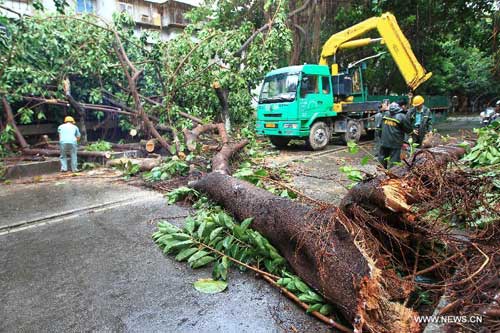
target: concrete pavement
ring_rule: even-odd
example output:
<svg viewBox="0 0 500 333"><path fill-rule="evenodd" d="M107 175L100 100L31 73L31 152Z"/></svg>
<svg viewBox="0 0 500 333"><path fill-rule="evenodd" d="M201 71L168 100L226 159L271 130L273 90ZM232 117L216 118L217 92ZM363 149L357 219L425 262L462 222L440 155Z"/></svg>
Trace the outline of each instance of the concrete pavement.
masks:
<svg viewBox="0 0 500 333"><path fill-rule="evenodd" d="M307 315L266 283L249 273L241 273L234 269L230 273L228 290L220 294L210 295L199 293L191 286L197 279L211 277L211 268L192 270L184 263L178 263L170 256L165 257L149 237L155 229L151 221L162 217L180 225L188 210L177 206L167 206L165 200L160 194L121 184L113 184L99 180L70 180L57 183L8 186L0 185L0 296L0 332L77 332L86 331L109 332L279 332L292 330L326 332L328 328Z"/></svg>

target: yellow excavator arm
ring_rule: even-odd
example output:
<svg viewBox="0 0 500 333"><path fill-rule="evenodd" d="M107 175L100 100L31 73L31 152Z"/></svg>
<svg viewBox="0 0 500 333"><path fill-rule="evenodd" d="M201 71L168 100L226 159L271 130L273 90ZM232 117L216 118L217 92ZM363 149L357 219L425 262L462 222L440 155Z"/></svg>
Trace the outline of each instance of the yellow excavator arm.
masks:
<svg viewBox="0 0 500 333"><path fill-rule="evenodd" d="M322 51L319 64L328 65L328 58L335 56L338 50L361 47L376 42L380 42L386 45L410 89L414 90L433 75L430 71L428 74L416 58L407 39L402 32L394 16L390 13L385 13L379 17L373 17L331 36L324 45ZM373 39L371 38L365 38L352 40L376 28L382 38ZM338 64L332 64L332 74L338 74Z"/></svg>

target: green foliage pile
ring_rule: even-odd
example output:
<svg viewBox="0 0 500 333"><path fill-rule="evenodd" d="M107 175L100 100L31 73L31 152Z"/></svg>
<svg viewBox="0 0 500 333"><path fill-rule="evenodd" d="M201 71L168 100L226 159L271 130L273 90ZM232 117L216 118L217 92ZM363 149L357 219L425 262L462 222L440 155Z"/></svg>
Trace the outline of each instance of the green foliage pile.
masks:
<svg viewBox="0 0 500 333"><path fill-rule="evenodd" d="M112 150L112 145L111 143L104 140L100 140L96 142L88 145L85 148L86 151L97 151L101 152L110 151Z"/></svg>
<svg viewBox="0 0 500 333"><path fill-rule="evenodd" d="M235 266L242 271L248 270L243 264L256 267L267 272L281 277L277 283L297 295L299 299L310 306L307 312L318 311L325 315L331 314L332 308L319 294L314 291L298 277L290 273L285 260L271 243L259 233L251 228L252 219L247 219L238 223L218 207L210 206L210 209L200 209L195 216L187 217L183 228L179 228L165 221L158 222L158 230L151 236L165 254L174 254L177 261L186 261L193 269L213 265L212 274L213 279L227 281L229 268Z"/></svg>
<svg viewBox="0 0 500 333"><path fill-rule="evenodd" d="M182 160L175 156L171 158L167 158L165 162L158 166L153 168L151 171L147 172L143 175L144 179L151 182L156 181L161 181L170 179L175 176L186 176L189 170L189 166L187 162L190 160L189 157L185 160Z"/></svg>
<svg viewBox="0 0 500 333"><path fill-rule="evenodd" d="M118 170L122 171L124 178L127 180L131 177L137 174L141 171L140 169L140 165L136 164L131 161L128 161L124 163L123 162L116 166L115 168Z"/></svg>
<svg viewBox="0 0 500 333"><path fill-rule="evenodd" d="M464 156L463 160L469 163L471 167L492 166L497 165L498 169L500 169L500 122L496 121L489 126L474 130L478 135L478 139L475 146L471 149L469 153Z"/></svg>
<svg viewBox="0 0 500 333"><path fill-rule="evenodd" d="M246 161L241 163L238 169L234 172L232 176L236 178L244 180L258 187L265 189L270 192L274 194L279 196L288 198L293 199L297 198L297 194L294 192L288 189L280 187L279 184L276 186L269 182L272 174L271 174L270 170L264 167L254 165L250 161ZM286 180L287 178L286 169L277 169L273 170L274 175L273 179L281 179Z"/></svg>

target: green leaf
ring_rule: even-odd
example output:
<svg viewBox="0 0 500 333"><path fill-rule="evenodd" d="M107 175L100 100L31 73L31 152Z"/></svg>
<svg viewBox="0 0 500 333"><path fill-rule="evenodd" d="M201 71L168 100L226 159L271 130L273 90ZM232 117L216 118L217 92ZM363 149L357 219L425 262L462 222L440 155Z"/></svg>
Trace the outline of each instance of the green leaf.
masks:
<svg viewBox="0 0 500 333"><path fill-rule="evenodd" d="M188 263L190 263L199 259L210 254L209 252L202 250L200 250L189 258Z"/></svg>
<svg viewBox="0 0 500 333"><path fill-rule="evenodd" d="M203 234L206 226L207 224L207 222L205 221L201 223L199 227L197 233L199 239L203 238Z"/></svg>
<svg viewBox="0 0 500 333"><path fill-rule="evenodd" d="M217 281L210 279L200 279L193 284L195 289L201 292L210 294L217 293L224 291L227 287L227 282L223 281Z"/></svg>
<svg viewBox="0 0 500 333"><path fill-rule="evenodd" d="M214 240L224 229L223 227L219 227L217 228L215 228L210 234L210 238L209 236L210 241Z"/></svg>
<svg viewBox="0 0 500 333"><path fill-rule="evenodd" d="M371 157L368 155L367 155L363 157L360 162L361 165L364 166L370 161Z"/></svg>
<svg viewBox="0 0 500 333"><path fill-rule="evenodd" d="M184 228L188 233L192 235L196 225L196 221L191 217L187 217L184 226Z"/></svg>
<svg viewBox="0 0 500 333"><path fill-rule="evenodd" d="M286 287L289 282L290 284L291 279L289 278L281 278L279 279L278 279L276 283L281 286Z"/></svg>
<svg viewBox="0 0 500 333"><path fill-rule="evenodd" d="M323 304L320 310L318 311L322 314L326 316L332 313L333 309L333 306L329 304Z"/></svg>
<svg viewBox="0 0 500 333"><path fill-rule="evenodd" d="M203 256L203 257L195 261L192 261L190 264L191 268L193 268L193 269L202 267L215 260L215 258L211 256Z"/></svg>
<svg viewBox="0 0 500 333"><path fill-rule="evenodd" d="M234 240L234 237L231 235L225 238L223 242L223 246L226 250L230 248L233 240Z"/></svg>
<svg viewBox="0 0 500 333"><path fill-rule="evenodd" d="M221 265L222 264L224 268L228 269L230 264L229 260L227 256L223 256L221 261Z"/></svg>
<svg viewBox="0 0 500 333"><path fill-rule="evenodd" d="M183 250L175 257L175 260L179 261L183 261L186 260L199 250L196 248L187 248Z"/></svg>
<svg viewBox="0 0 500 333"><path fill-rule="evenodd" d="M175 239L180 240L187 240L191 239L191 236L187 235L189 234L181 233L174 233L173 235L172 233L172 237Z"/></svg>
<svg viewBox="0 0 500 333"><path fill-rule="evenodd" d="M349 141L347 142L348 152L351 154L356 154L359 150L360 149L357 143L353 141Z"/></svg>
<svg viewBox="0 0 500 333"><path fill-rule="evenodd" d="M240 225L242 230L245 231L246 231L248 227L249 227L253 220L253 218L248 218L244 220L243 220Z"/></svg>
<svg viewBox="0 0 500 333"><path fill-rule="evenodd" d="M304 293L305 293L311 290L310 289L309 286L300 280L298 279L297 278L294 282L295 285L298 290Z"/></svg>
<svg viewBox="0 0 500 333"><path fill-rule="evenodd" d="M314 304L308 307L308 310L307 308L306 313L310 313L313 312L318 311L322 308L322 304L316 303L318 304Z"/></svg>

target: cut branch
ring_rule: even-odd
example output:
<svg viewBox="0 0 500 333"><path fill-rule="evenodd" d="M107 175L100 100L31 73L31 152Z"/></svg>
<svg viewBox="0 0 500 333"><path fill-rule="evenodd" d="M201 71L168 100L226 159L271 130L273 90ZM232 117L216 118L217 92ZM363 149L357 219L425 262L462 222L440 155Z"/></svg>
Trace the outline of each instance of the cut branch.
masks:
<svg viewBox="0 0 500 333"><path fill-rule="evenodd" d="M144 111L142 105L137 87L137 81L142 71L137 70L134 65L130 61L124 49L120 38L118 33L114 31L116 44L115 42L114 48L118 58L121 64L129 85L129 89L135 102L135 107L144 125L151 135L156 138L162 147L166 149L167 152L170 152L170 146L165 139L159 133ZM131 72L130 74L129 69Z"/></svg>
<svg viewBox="0 0 500 333"><path fill-rule="evenodd" d="M229 161L234 154L239 151L249 143L246 139L239 142L231 144L225 144L220 151L216 154L212 160L212 172L216 172L219 173L229 175L230 173Z"/></svg>
<svg viewBox="0 0 500 333"><path fill-rule="evenodd" d="M185 128L183 132L185 137L187 147L189 151L194 151L196 148L196 142L199 136L205 132L217 130L221 138L223 144L227 143L228 139L226 131L225 132L224 124L221 123L217 124L213 124L199 125L191 130Z"/></svg>

